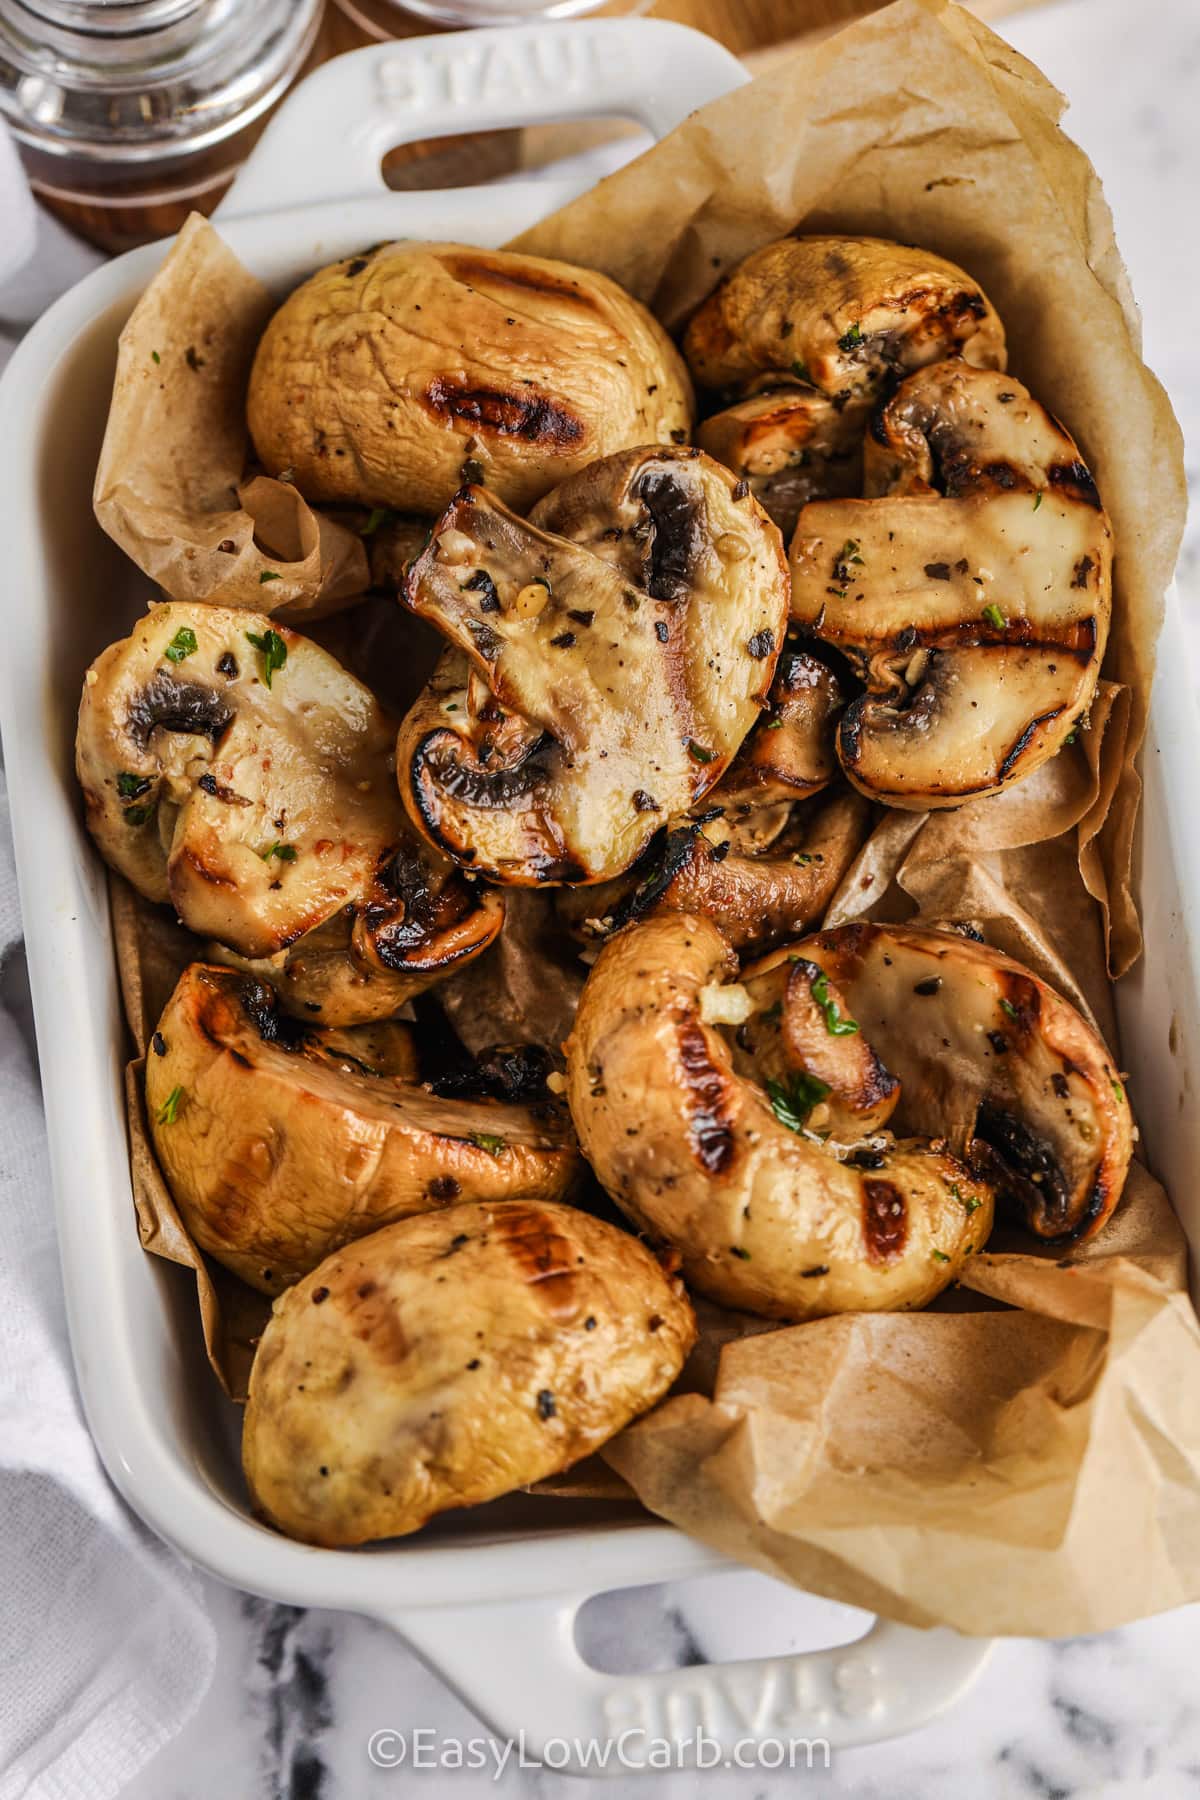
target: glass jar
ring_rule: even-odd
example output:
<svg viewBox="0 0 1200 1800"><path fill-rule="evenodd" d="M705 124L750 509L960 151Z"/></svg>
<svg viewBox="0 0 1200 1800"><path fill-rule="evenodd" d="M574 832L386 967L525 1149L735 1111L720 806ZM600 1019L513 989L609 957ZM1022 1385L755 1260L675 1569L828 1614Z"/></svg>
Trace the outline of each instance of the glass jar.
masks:
<svg viewBox="0 0 1200 1800"><path fill-rule="evenodd" d="M324 0L0 0L0 112L13 132L34 192L75 230L107 249L120 250L176 231L191 210L211 212L235 175L272 108L313 59Z"/></svg>
<svg viewBox="0 0 1200 1800"><path fill-rule="evenodd" d="M539 18L564 19L596 10L605 0L335 0L337 7L358 31L364 34L362 41L376 41L428 28L429 22L449 26L477 26L515 23Z"/></svg>

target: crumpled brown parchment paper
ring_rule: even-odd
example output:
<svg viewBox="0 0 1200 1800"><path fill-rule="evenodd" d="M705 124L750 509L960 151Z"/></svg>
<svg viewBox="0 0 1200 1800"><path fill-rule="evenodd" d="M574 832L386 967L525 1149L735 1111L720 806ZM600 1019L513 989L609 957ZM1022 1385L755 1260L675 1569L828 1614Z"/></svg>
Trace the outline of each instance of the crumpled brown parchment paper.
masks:
<svg viewBox="0 0 1200 1800"><path fill-rule="evenodd" d="M206 219L191 216L121 332L112 403L94 485L94 510L103 528L171 599L246 607L300 624L336 609L368 588L367 553L359 534L307 504L291 484L261 474L246 479L251 453L245 418L245 391L254 349L274 303L264 286L247 272Z"/></svg>
<svg viewBox="0 0 1200 1800"><path fill-rule="evenodd" d="M1141 942L1129 858L1140 787L1134 761L1144 728L1158 621L1184 514L1179 432L1159 386L1140 361L1138 323L1094 171L1056 127L1062 101L1034 69L949 0L902 0L701 111L645 156L525 236L521 246L607 270L676 326L731 262L793 228L862 230L921 243L956 258L983 282L1006 321L1013 370L1065 420L1094 470L1117 534L1114 622L1104 678L1079 741L1011 793L943 814L882 813L833 901L828 923L862 916L970 924L1068 994L1116 1042L1110 978L1136 959ZM592 1462L544 1486L563 1497L634 1492L649 1509L740 1560L809 1589L917 1625L949 1624L967 1633L1057 1635L1099 1630L1200 1596L1200 1330L1185 1292L1185 1241L1160 1186L1136 1165L1121 1204L1096 1241L1065 1254L1036 1247L1015 1225L1000 1226L959 1285L926 1313L843 1316L783 1329L700 1302L701 1339L673 1396L606 1446L601 1476ZM468 1044L522 1031L552 1042L569 1022L579 976L557 940L547 975L540 926L548 896L520 896L505 938L446 991L446 1010ZM130 1083L134 1178L143 1243L195 1269L206 1348L229 1393L240 1395L267 1303L201 1257L184 1232L149 1149L134 1063ZM201 947L126 891L114 906L128 1013L140 1053L180 964ZM396 635L376 604L342 616L321 633L354 663L358 626L372 647ZM262 315L248 285L229 317L225 356L244 373ZM193 237L191 252L215 268L229 254ZM183 516L172 554L196 540L192 515ZM160 330L150 308L138 325L142 347ZM379 685L376 648L359 660ZM107 444L106 492L119 484Z"/></svg>

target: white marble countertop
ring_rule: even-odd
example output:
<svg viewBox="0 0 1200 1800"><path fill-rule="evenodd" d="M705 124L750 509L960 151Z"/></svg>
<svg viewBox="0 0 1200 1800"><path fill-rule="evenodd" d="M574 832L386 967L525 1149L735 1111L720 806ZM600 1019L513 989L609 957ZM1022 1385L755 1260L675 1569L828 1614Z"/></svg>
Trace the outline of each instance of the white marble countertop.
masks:
<svg viewBox="0 0 1200 1800"><path fill-rule="evenodd" d="M794 1789L891 1800L1005 1796L1179 1796L1200 1786L1200 1608L1190 1608L1115 1633L1049 1644L1015 1639L999 1643L975 1688L947 1715L904 1740L835 1754L830 1772L706 1774L701 1791L717 1800L770 1800ZM211 1584L207 1599L221 1639L216 1679L188 1727L126 1791L132 1800L197 1800L223 1794L243 1800L383 1800L443 1782L463 1798L495 1792L553 1797L581 1790L559 1775L509 1769L498 1783L486 1772L449 1775L372 1767L367 1748L372 1731L432 1727L445 1737L478 1735L480 1727L460 1701L389 1631L361 1618L278 1607ZM1072 99L1067 128L1088 151L1103 178L1144 316L1146 356L1170 390L1187 432L1192 485L1200 484L1200 335L1194 320L1200 266L1200 4L1189 0L1059 0L1010 20L1006 32ZM588 1616L588 1641L606 1667L663 1666L779 1652L852 1637L862 1616L792 1592L757 1575L734 1574L607 1597ZM696 1791L695 1775L629 1776L612 1784L623 1795L677 1800ZM1200 530L1193 525L1180 573L1186 607L1200 588Z"/></svg>

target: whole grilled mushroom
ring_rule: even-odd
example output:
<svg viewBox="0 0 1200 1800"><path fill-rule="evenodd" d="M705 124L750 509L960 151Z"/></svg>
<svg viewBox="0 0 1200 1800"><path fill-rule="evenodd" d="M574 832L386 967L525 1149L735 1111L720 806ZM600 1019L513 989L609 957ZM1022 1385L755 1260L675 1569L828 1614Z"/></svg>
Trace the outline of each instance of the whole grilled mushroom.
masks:
<svg viewBox="0 0 1200 1800"><path fill-rule="evenodd" d="M809 500L858 492L864 426L870 408L897 376L937 360L956 355L979 367L1005 367L1004 329L985 294L960 267L927 251L877 238L825 234L785 238L762 247L734 268L692 317L684 337L684 352L699 386L733 403L702 422L696 441L745 480L789 537L800 509Z"/></svg>
<svg viewBox="0 0 1200 1800"><path fill-rule="evenodd" d="M276 1295L345 1244L402 1218L462 1200L558 1200L578 1178L581 1167L566 1109L548 1095L524 1104L438 1095L417 1082L411 1050L366 1031L329 1032L302 1025L281 1011L272 987L228 969L193 963L184 971L159 1021L145 1069L147 1112L157 1157L185 1225L199 1246L258 1290Z"/></svg>
<svg viewBox="0 0 1200 1800"><path fill-rule="evenodd" d="M852 661L867 688L842 714L836 746L844 772L862 792L900 808L947 807L1012 786L1042 765L1074 731L1094 695L1107 639L1111 604L1112 533L1090 475L1069 435L1013 377L945 361L910 376L880 410L867 443L865 499L814 502L803 511L791 546L792 610L796 621Z"/></svg>
<svg viewBox="0 0 1200 1800"><path fill-rule="evenodd" d="M585 988L568 1045L568 1097L583 1151L608 1193L638 1226L679 1252L687 1281L717 1301L771 1317L804 1318L837 1311L908 1308L928 1304L987 1240L996 1196L1016 1199L1037 1235L1067 1241L1094 1233L1116 1203L1128 1165L1132 1128L1125 1095L1104 1046L1073 1008L1016 962L954 933L871 925L841 927L798 942L746 970L741 984L728 942L708 919L666 914L623 931L604 947Z"/></svg>
<svg viewBox="0 0 1200 1800"><path fill-rule="evenodd" d="M608 459L552 495L555 521L573 525L586 543L518 518L482 489L466 488L443 516L408 578L407 603L455 645L401 728L396 765L410 815L432 843L473 871L513 885L599 881L630 866L663 820L699 801L723 774L767 699L787 615L786 569L778 532L730 476L698 452L647 449Z"/></svg>
<svg viewBox="0 0 1200 1800"><path fill-rule="evenodd" d="M248 392L248 422L258 456L270 473L287 472L305 498L438 514L465 480L481 481L521 510L561 479L624 445L678 441L691 427L691 386L675 348L650 313L614 282L591 270L532 256L447 243L387 244L322 269L293 292L270 320L256 353Z"/></svg>
<svg viewBox="0 0 1200 1800"><path fill-rule="evenodd" d="M243 1464L255 1506L280 1529L310 1544L351 1545L415 1531L444 1510L480 1504L568 1468L651 1407L674 1381L695 1338L695 1320L682 1288L635 1237L570 1206L513 1200L459 1205L388 1227L333 1255L277 1302L253 1364L243 1432Z"/></svg>
<svg viewBox="0 0 1200 1800"><path fill-rule="evenodd" d="M247 959L286 957L320 931L343 945L342 960L375 977L377 991L366 1013L326 1006L323 1023L382 1016L495 938L502 919L502 900L478 893L412 834L395 789L394 727L370 692L314 643L258 615L204 605L171 604L154 608L88 670L79 715L76 758L90 830L106 860L150 900L171 903L185 925Z"/></svg>

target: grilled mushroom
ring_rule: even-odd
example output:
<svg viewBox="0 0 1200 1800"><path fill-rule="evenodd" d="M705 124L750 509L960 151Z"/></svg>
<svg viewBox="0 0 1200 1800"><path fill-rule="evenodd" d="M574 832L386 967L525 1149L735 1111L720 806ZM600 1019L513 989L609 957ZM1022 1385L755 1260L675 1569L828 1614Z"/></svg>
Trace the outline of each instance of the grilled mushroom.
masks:
<svg viewBox="0 0 1200 1800"><path fill-rule="evenodd" d="M799 1318L834 1311L918 1306L929 1302L987 1238L996 1197L1017 1201L1036 1235L1062 1242L1094 1234L1120 1195L1130 1154L1131 1122L1123 1088L1102 1042L1072 1007L1017 962L957 934L897 926L852 925L817 934L746 968L739 983L727 942L709 921L684 915L633 926L605 946L585 988L568 1048L568 1096L584 1153L611 1196L641 1228L680 1250L686 1279L717 1300L771 1316Z"/></svg>
<svg viewBox="0 0 1200 1800"><path fill-rule="evenodd" d="M1004 329L986 297L960 267L922 250L875 238L823 235L787 238L767 245L735 267L693 317L684 338L685 355L700 386L735 403L705 421L697 433L700 444L744 479L789 537L800 508L811 499L858 492L863 430L868 409L894 376L958 353L977 367L1005 367Z"/></svg>
<svg viewBox="0 0 1200 1800"><path fill-rule="evenodd" d="M616 458L579 478L578 496L594 519L597 493L609 493L611 558L516 517L482 489L466 488L444 515L408 580L407 603L457 646L402 726L397 754L401 786L412 817L434 844L475 871L512 885L599 881L631 864L663 819L696 803L724 773L767 697L787 615L786 574L778 532L729 475L699 453L643 451Z"/></svg>
<svg viewBox="0 0 1200 1800"><path fill-rule="evenodd" d="M146 1105L157 1156L187 1229L201 1247L252 1286L276 1295L341 1246L397 1220L460 1200L557 1200L578 1177L580 1162L564 1107L548 1097L527 1105L438 1096L416 1082L409 1051L366 1032L327 1032L302 1025L281 1011L272 987L227 969L195 964L185 970L159 1022L146 1063Z"/></svg>
<svg viewBox="0 0 1200 1800"><path fill-rule="evenodd" d="M737 951L760 951L812 928L822 917L869 830L870 807L857 793L844 789L825 801L793 807L787 826L766 854L746 855L731 847L729 828L718 810L700 820L675 824L629 874L603 886L565 891L558 899L559 916L580 935L591 939L607 936L632 921L663 912L698 914L715 923Z"/></svg>
<svg viewBox="0 0 1200 1800"><path fill-rule="evenodd" d="M787 806L821 792L839 771L834 745L837 718L846 701L841 682L829 666L806 649L788 646L780 657L770 695L770 708L752 729L732 765L711 795L711 803L721 805L730 823L757 809Z"/></svg>
<svg viewBox="0 0 1200 1800"><path fill-rule="evenodd" d="M502 920L502 904L481 896L412 837L395 790L392 725L368 691L316 645L261 616L204 605L171 604L154 608L88 671L79 716L77 763L91 831L103 855L149 899L173 904L183 923L248 958L274 957L334 921L360 967L403 977L402 999L493 940ZM329 1012L328 1023L349 1023L348 1014Z"/></svg>
<svg viewBox="0 0 1200 1800"><path fill-rule="evenodd" d="M1109 629L1112 535L1093 482L1071 438L1012 377L944 361L909 377L877 415L866 457L867 499L816 502L805 508L792 543L793 617L849 658L868 690L842 714L836 749L847 776L864 792L901 808L945 807L1013 785L1054 755L1086 711L1094 693Z"/></svg>
<svg viewBox="0 0 1200 1800"><path fill-rule="evenodd" d="M992 1190L942 1143L921 1139L894 1143L874 1136L840 1154L807 1125L813 1104L835 1085L849 1100L863 1088L862 1050L848 1028L828 1050L824 1085L797 1062L793 1078L766 1091L739 1069L718 1021L733 1023L728 984L738 966L722 933L708 919L667 914L631 927L606 943L585 987L567 1049L568 1098L583 1152L605 1189L638 1227L680 1253L685 1281L715 1301L769 1317L799 1319L838 1311L913 1308L931 1301L986 1240L992 1222ZM847 1028L852 1014L823 986L811 997L829 1005ZM888 1099L886 1068L877 1073L875 1111ZM744 987L731 996L748 1006Z"/></svg>
<svg viewBox="0 0 1200 1800"><path fill-rule="evenodd" d="M624 445L670 441L691 427L691 394L686 372L669 338L645 308L603 274L542 258L451 244L396 243L329 265L297 289L273 316L260 342L249 383L248 422L259 458L272 474L287 468L304 498L439 513L464 480L482 480L515 507L524 508L564 477Z"/></svg>
<svg viewBox="0 0 1200 1800"><path fill-rule="evenodd" d="M675 1379L695 1338L695 1320L680 1283L667 1277L649 1252L628 1233L574 1208L518 1200L463 1205L392 1226L331 1257L277 1303L253 1364L243 1438L243 1463L255 1504L277 1527L308 1542L343 1546L414 1531L443 1510L481 1503L570 1467L655 1403Z"/></svg>

